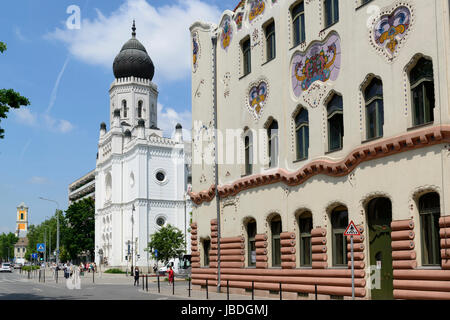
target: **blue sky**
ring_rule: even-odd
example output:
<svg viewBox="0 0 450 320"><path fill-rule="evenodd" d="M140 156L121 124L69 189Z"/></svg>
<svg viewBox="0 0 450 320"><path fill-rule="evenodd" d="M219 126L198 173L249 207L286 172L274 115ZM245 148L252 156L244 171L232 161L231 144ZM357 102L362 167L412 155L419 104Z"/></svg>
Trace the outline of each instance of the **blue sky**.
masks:
<svg viewBox="0 0 450 320"><path fill-rule="evenodd" d="M191 117L190 74L190 52L189 25L197 19L217 23L221 13L226 9L234 10L237 0L83 0L21 0L2 2L0 13L0 41L6 42L8 50L0 56L0 88L12 88L31 100L31 106L10 113L7 119L2 121L0 126L6 130L5 139L0 141L0 232L14 231L16 207L23 201L30 207L30 220L34 225L54 213L55 204L37 199L43 197L58 201L62 209L67 209L69 184L94 168L100 123L108 120L109 104L108 89L113 80L112 65L114 57L131 35L131 21L136 18L137 37L145 46L155 65L156 71L154 81L159 88L158 125L168 137L177 122L182 123L184 128L190 129ZM81 24L79 29L69 30L66 23L71 14L66 12L71 4L80 7Z"/></svg>

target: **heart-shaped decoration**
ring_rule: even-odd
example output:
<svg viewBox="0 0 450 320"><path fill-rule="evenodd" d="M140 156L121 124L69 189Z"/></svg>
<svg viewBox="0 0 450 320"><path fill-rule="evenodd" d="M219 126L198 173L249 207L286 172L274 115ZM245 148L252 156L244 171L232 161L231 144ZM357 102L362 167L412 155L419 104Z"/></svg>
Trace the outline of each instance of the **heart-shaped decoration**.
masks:
<svg viewBox="0 0 450 320"><path fill-rule="evenodd" d="M268 97L268 86L266 81L262 80L255 84L251 84L250 87L247 106L250 112L257 121L261 117L263 109L267 101Z"/></svg>
<svg viewBox="0 0 450 320"><path fill-rule="evenodd" d="M404 42L411 28L413 17L411 9L405 5L402 5L390 11L386 10L381 12L378 18L374 20L370 38L373 46L380 53L392 61L397 55L402 43Z"/></svg>

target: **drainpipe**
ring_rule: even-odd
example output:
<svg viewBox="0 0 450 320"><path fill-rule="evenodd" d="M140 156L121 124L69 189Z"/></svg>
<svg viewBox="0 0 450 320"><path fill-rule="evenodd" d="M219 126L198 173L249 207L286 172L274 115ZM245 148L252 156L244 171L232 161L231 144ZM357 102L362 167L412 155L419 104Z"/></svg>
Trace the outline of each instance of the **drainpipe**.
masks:
<svg viewBox="0 0 450 320"><path fill-rule="evenodd" d="M215 196L216 200L217 220L217 237L218 241L217 243L218 247L217 251L218 261L217 259L218 267L218 273L217 292L220 293L221 283L221 273L220 265L221 261L220 248L220 239L221 235L220 230L220 202L218 190L219 179L218 178L218 130L217 107L217 33L212 37L213 53L213 63L214 95L214 109L213 116L214 120L215 138Z"/></svg>

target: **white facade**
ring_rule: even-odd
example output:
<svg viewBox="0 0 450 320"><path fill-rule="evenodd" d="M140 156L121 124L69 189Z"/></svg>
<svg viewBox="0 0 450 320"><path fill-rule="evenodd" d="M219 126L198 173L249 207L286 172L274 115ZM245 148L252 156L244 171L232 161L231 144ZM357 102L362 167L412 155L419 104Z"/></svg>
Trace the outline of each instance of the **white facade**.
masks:
<svg viewBox="0 0 450 320"><path fill-rule="evenodd" d="M153 266L151 255L144 251L152 234L160 228L159 224L170 224L185 232L188 252L190 247L190 238L187 234L190 215L190 201L185 199L189 172L190 150L190 143L183 142L181 125L176 127L174 139L165 138L157 127L157 116L156 111L158 91L157 86L148 79L128 77L117 79L113 82L110 89L110 131L106 130L106 124L101 125L95 176L95 260L98 265L103 263L109 268L113 267L124 268L132 264L141 267ZM126 101L126 113L123 101ZM130 243L130 255L128 249Z"/></svg>

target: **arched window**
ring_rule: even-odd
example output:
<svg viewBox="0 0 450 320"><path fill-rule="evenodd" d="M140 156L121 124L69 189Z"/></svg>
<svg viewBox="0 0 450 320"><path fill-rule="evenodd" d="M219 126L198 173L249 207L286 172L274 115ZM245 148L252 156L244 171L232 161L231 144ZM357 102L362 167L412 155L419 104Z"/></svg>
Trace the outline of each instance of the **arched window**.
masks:
<svg viewBox="0 0 450 320"><path fill-rule="evenodd" d="M365 104L366 126L367 139L371 139L383 136L384 114L383 97L383 93L382 82L379 78L374 78L366 88L364 92Z"/></svg>
<svg viewBox="0 0 450 320"><path fill-rule="evenodd" d="M344 128L343 119L343 100L341 96L335 93L333 97L330 101L327 106L328 124L328 148L329 152L330 152L342 149L343 145Z"/></svg>
<svg viewBox="0 0 450 320"><path fill-rule="evenodd" d="M347 243L346 236L343 234L348 225L348 213L347 208L343 206L339 206L333 210L331 214L332 236L332 242L333 266L347 266Z"/></svg>
<svg viewBox="0 0 450 320"><path fill-rule="evenodd" d="M137 112L138 110L137 115L138 113L137 117L139 118L142 118L142 114L143 102L140 100L138 103L138 108Z"/></svg>
<svg viewBox="0 0 450 320"><path fill-rule="evenodd" d="M245 157L245 175L248 175L252 174L253 156L253 151L252 132L249 130L244 139Z"/></svg>
<svg viewBox="0 0 450 320"><path fill-rule="evenodd" d="M126 100L122 100L122 101L123 117L126 118L128 117L128 109Z"/></svg>
<svg viewBox="0 0 450 320"><path fill-rule="evenodd" d="M294 46L298 46L297 45L306 41L305 30L305 20L304 5L304 1L302 1L296 5L292 8L291 13L293 24L293 40Z"/></svg>
<svg viewBox="0 0 450 320"><path fill-rule="evenodd" d="M311 236L311 232L313 224L312 221L312 217L311 212L305 212L299 217L300 243L300 266L312 266L312 255Z"/></svg>
<svg viewBox="0 0 450 320"><path fill-rule="evenodd" d="M308 112L306 109L302 108L295 118L296 132L296 142L297 160L300 160L308 158L309 140L309 131Z"/></svg>
<svg viewBox="0 0 450 320"><path fill-rule="evenodd" d="M325 28L326 28L338 22L339 20L339 0L322 0L324 1L325 19Z"/></svg>
<svg viewBox="0 0 450 320"><path fill-rule="evenodd" d="M281 266L281 243L280 236L282 228L281 219L278 215L272 219L271 222L271 226L272 258L272 265L273 267L277 267Z"/></svg>
<svg viewBox="0 0 450 320"><path fill-rule="evenodd" d="M256 264L256 243L255 239L256 233L256 222L255 220L251 220L251 221L247 223L247 227L248 245L248 266L255 266Z"/></svg>
<svg viewBox="0 0 450 320"><path fill-rule="evenodd" d="M269 167L277 167L278 165L278 122L274 119L267 130L268 138L268 147L269 163Z"/></svg>
<svg viewBox="0 0 450 320"><path fill-rule="evenodd" d="M431 60L424 58L420 58L416 65L410 72L410 81L412 102L413 122L413 126L429 123L434 121L434 109L435 105L434 88L433 65Z"/></svg>
<svg viewBox="0 0 450 320"><path fill-rule="evenodd" d="M24 215L25 214L21 213L20 218L20 220L23 220L24 219Z"/></svg>
<svg viewBox="0 0 450 320"><path fill-rule="evenodd" d="M422 247L422 263L424 266L429 265L441 265L440 244L439 226L440 210L440 198L438 193L433 192L421 196L419 200L419 209L421 229Z"/></svg>

